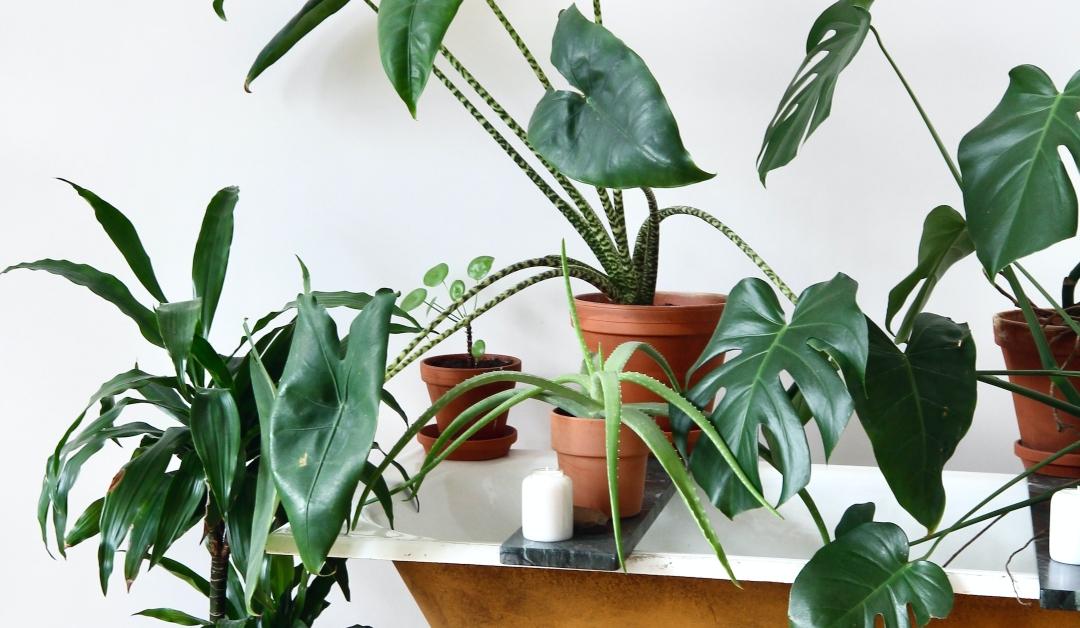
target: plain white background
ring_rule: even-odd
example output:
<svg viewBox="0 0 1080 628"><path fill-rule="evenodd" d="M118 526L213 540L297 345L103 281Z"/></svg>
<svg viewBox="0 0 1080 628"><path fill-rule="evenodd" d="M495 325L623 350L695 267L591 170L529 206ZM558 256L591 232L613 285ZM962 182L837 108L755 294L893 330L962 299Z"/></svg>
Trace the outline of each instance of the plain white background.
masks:
<svg viewBox="0 0 1080 628"><path fill-rule="evenodd" d="M233 0L226 5L232 21L221 23L208 2L58 1L8 5L0 39L0 76L3 82L0 151L4 220L0 232L0 264L52 256L94 264L136 285L81 200L52 176L68 177L109 199L136 222L170 298L189 298L191 251L203 208L217 188L241 186L234 255L212 340L224 347L239 338L243 317L256 317L290 299L300 289L295 253L311 266L316 289L411 289L428 266L443 259L457 268L483 252L503 263L554 252L564 237L574 255L589 255L564 222L439 84L432 80L414 122L387 84L376 56L374 17L361 2L350 3L244 94L241 80L258 50L301 4L298 0ZM960 195L912 107L878 50L869 42L839 82L833 114L793 164L771 176L768 191L757 182L753 159L777 101L801 58L807 29L827 2L608 1L605 23L645 57L664 88L692 155L717 178L689 189L658 191L662 204L693 204L713 213L741 233L797 290L844 270L860 282L860 304L881 321L888 289L913 266L922 218L936 204L960 204ZM134 364L165 372L166 363L123 316L85 291L56 278L22 272L0 277L0 408L6 440L0 470L5 486L2 625L41 626L150 625L128 615L145 607L173 606L202 614L204 601L158 570L139 579L129 595L117 576L107 599L97 589L93 544L77 548L66 563L51 561L40 543L33 516L43 462L59 435L100 382ZM1015 64L1037 63L1062 86L1077 67L1079 8L1072 1L880 1L874 19L950 148L997 103ZM477 326L491 350L521 355L528 370L547 375L574 369L577 363L558 284L549 281L507 302ZM482 2L469 0L449 33L448 44L523 122L542 91ZM719 234L684 219L665 224L659 284L666 289L724 291L756 269ZM323 625L420 626L422 618L390 565L353 562L353 604L335 601ZM957 266L939 288L929 309L971 323L983 368L1000 366L989 317L1009 305L986 284L971 258ZM1017 435L1008 396L983 388L974 425L949 466L954 469L1008 471L1020 468L1010 450ZM567 2L506 2L504 8L540 57L546 58L556 14ZM114 447L86 470L73 495L73 512L101 493L128 452ZM1035 256L1028 265L1051 285L1077 261L1074 240ZM854 421L832 460L859 465L872 462L866 438ZM523 446L547 446L542 409L516 411ZM415 415L425 400L414 368L394 379L392 388ZM177 554L203 569L206 555L192 537ZM629 194L635 225L643 211L639 197Z"/></svg>

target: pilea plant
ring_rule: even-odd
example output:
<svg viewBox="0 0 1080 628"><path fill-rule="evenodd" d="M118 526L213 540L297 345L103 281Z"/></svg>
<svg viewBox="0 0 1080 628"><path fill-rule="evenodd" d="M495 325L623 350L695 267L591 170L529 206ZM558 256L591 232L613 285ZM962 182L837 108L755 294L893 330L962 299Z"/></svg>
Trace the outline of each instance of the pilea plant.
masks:
<svg viewBox="0 0 1080 628"><path fill-rule="evenodd" d="M139 614L178 624L289 628L311 625L328 605L326 600L334 585L350 596L345 560L311 556L306 535L303 539L307 569L289 557L263 555L268 532L291 521L298 535L336 534L345 515L333 526L333 508L347 512L349 495L331 500L318 492L310 498L311 480L296 449L309 447L312 466L322 470L317 488L330 484L352 492L359 481L374 487L376 495L386 495L386 485L368 459L380 399L396 408L396 403L382 388L388 333L417 331L414 319L393 307L394 293L313 292L262 319L248 341L251 351L217 352L208 340L228 269L238 189L224 188L208 204L195 248L192 265L193 299L168 301L135 228L125 215L90 190L70 184L94 211L96 218L156 307L144 306L117 277L86 265L51 258L14 265L2 272L24 269L50 272L92 291L133 320L144 338L167 354L175 373L153 374L136 367L106 380L63 434L47 461L37 515L47 548L51 526L59 555L97 536L100 587L106 593L118 551L123 552L123 573L129 589L143 568L161 567L209 598L206 619L176 609L152 608ZM320 449L312 444L318 417L306 407L304 432L289 434L287 404L272 404L275 386L280 377L280 397L287 400L325 384L326 370L296 366L297 357L327 325L324 307L363 309L363 325L354 326L342 367L369 387L364 407L334 408L346 420ZM130 459L119 469L104 495L92 501L69 527L69 495L83 469L109 442L134 444ZM171 548L190 528L201 526L210 555L209 579L169 556ZM270 323L299 306L299 318L263 331ZM121 418L134 412L143 420L120 423ZM304 525L309 513L322 527Z"/></svg>
<svg viewBox="0 0 1080 628"><path fill-rule="evenodd" d="M423 281L425 287L414 289L402 298L400 305L404 311L410 312L422 305L427 305L427 313L433 311L445 315L450 322L455 323L465 321L466 343L466 353L471 361L470 366L474 368L486 353L486 343L481 339L474 339L471 319L466 319L476 307L475 297L471 305L461 299L469 288L463 279L454 279L450 284L446 283L449 273L449 266L445 263L439 263L431 268L424 274ZM477 257L470 261L467 267L466 274L474 283L482 280L490 271L495 258L486 255ZM449 304L445 306L439 305L437 296L430 296L427 288L438 288L441 284L449 298Z"/></svg>

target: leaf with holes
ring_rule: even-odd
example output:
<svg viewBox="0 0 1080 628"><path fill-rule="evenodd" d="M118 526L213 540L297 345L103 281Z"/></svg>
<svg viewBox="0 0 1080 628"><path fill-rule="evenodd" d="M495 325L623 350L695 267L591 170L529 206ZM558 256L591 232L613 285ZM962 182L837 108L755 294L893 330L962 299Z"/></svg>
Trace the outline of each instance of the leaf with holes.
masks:
<svg viewBox="0 0 1080 628"><path fill-rule="evenodd" d="M958 155L968 227L980 261L991 276L1014 261L1075 235L1077 231L1077 200L1075 190L1058 152L1059 147L1066 147L1075 162L1080 160L1080 72L1073 75L1063 92L1059 92L1050 77L1036 66L1022 65L1010 71L1010 84L996 108L961 140Z"/></svg>
<svg viewBox="0 0 1080 628"><path fill-rule="evenodd" d="M563 76L579 91L553 90L547 92L535 108L528 126L528 138L540 153L566 176L587 183L608 188L658 187L678 187L705 180L715 176L697 168L684 146L677 124L659 85L640 56L605 28L586 19L572 4L560 14L552 44L551 61Z"/></svg>
<svg viewBox="0 0 1080 628"><path fill-rule="evenodd" d="M810 452L801 421L780 377L785 373L794 379L821 432L826 454L830 454L852 413L854 406L845 386L829 359L846 367L856 377L860 377L866 365L868 347L866 321L856 302L856 282L840 273L831 280L811 286L801 295L789 322L770 286L760 279L744 279L732 290L719 325L690 374L700 378L686 395L699 409L708 406L722 389L724 393L709 418L759 491L762 485L758 473L758 433L762 431L784 480L778 503L782 503L807 485L810 475ZM697 481L715 505L730 517L760 505L738 480L712 444L702 439L691 456L691 468ZM725 353L736 350L740 353L717 368L702 369L702 365Z"/></svg>
<svg viewBox="0 0 1080 628"><path fill-rule="evenodd" d="M795 158L800 147L830 114L833 96L839 76L857 54L869 31L871 18L869 12L853 0L840 0L828 8L817 18L808 35L805 58L782 97L777 110L766 131L757 161L759 176L763 184L769 172L787 164Z"/></svg>

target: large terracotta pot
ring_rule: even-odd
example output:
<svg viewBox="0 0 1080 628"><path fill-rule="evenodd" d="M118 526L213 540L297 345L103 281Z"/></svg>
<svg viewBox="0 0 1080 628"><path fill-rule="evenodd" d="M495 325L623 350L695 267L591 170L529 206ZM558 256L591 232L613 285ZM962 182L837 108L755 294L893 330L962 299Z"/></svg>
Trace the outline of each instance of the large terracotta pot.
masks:
<svg viewBox="0 0 1080 628"><path fill-rule="evenodd" d="M605 357L620 344L630 341L641 341L652 345L666 358L679 381L680 386L685 386L687 372L705 348L721 317L726 299L725 295L704 293L657 292L652 306L613 304L605 295L597 293L578 295L575 302L586 342L591 351L601 349ZM657 364L648 356L638 353L629 361L626 371L646 374L667 384L667 378ZM658 397L636 384L624 384L622 390L623 401L628 403L661 401ZM664 431L670 431L670 425L664 416L657 420ZM714 367L723 361L722 355L706 367Z"/></svg>
<svg viewBox="0 0 1080 628"><path fill-rule="evenodd" d="M600 511L610 516L611 504L607 481L605 438L605 421L595 418L582 418L570 416L558 410L553 410L551 414L551 436L552 448L556 451L560 469L571 478L573 486L573 506ZM619 484L619 508L621 518L630 517L639 513L642 507L649 450L642 440L624 424L620 429L620 443L617 469Z"/></svg>
<svg viewBox="0 0 1080 628"><path fill-rule="evenodd" d="M1034 465L1058 450L1080 439L1080 417L1058 411L1040 402L1014 393L1013 398L1021 439L1014 445L1014 451L1023 461L1026 467ZM1020 310L997 313L994 317L995 341L1001 348L1007 368L1011 370L1038 370L1043 368L1030 330L1025 323ZM1075 333L1067 327L1059 325L1048 325L1044 329L1056 363L1066 370L1080 370L1080 347ZM1060 390L1053 386L1049 376L1009 376L1010 381L1015 384L1064 399ZM1064 477L1080 477L1080 456L1064 456L1053 464L1043 468L1040 473ZM1080 378L1069 378L1076 385L1080 385Z"/></svg>
<svg viewBox="0 0 1080 628"><path fill-rule="evenodd" d="M478 367L467 367L469 355L465 354L450 354L430 357L423 360L420 366L421 378L426 383L431 401L435 401L456 385L477 375L498 371L521 371L521 360L513 356L492 354L486 355ZM439 432L445 430L453 420L469 407L493 394L514 388L514 382L497 382L472 389L463 394L440 410L435 416ZM506 433L508 413L504 413L475 434L473 439L490 439Z"/></svg>

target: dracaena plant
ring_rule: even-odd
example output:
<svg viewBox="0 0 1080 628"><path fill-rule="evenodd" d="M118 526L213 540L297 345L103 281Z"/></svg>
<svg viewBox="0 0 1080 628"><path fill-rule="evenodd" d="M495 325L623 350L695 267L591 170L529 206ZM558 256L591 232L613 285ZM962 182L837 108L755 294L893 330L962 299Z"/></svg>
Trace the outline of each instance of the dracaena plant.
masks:
<svg viewBox="0 0 1080 628"><path fill-rule="evenodd" d="M956 531L1049 498L1054 490L988 513L981 510L1004 490L1069 452L1080 449L1078 440L1010 480L945 529L938 530L946 500L941 471L971 424L979 381L1024 395L1071 414L1080 412L1080 395L1068 378L1076 375L1055 363L1044 329L1051 318L1080 333L1080 325L1068 311L1075 276L1067 280L1061 304L1022 267L1020 259L1077 234L1077 197L1058 152L1064 146L1075 159L1080 159L1080 72L1071 78L1062 92L1041 69L1027 65L1012 69L1008 87L996 108L961 140L955 161L874 25L870 0L841 0L828 7L811 27L804 58L766 131L757 163L761 179L795 159L799 148L828 117L839 77L870 35L905 90L963 197L963 214L947 205L936 206L925 218L915 269L889 292L885 330L867 320L869 349L864 378L846 377L854 407L870 439L876 459L896 499L928 532L912 541L895 524L873 521L873 504L853 504L836 529L836 536L815 555L793 584L788 614L793 626L871 625L882 615L887 625L908 626L912 615L919 626L950 613L953 593L942 568L929 560L943 537ZM938 281L952 265L975 252L988 281L1017 305L1031 331L1044 370L1032 372L975 370L975 347L968 327L924 310ZM1023 388L999 378L1011 374L1049 375L1064 399ZM1050 305L1051 312L1034 308L1019 275L1025 277ZM713 493L725 507L735 511L749 505L725 491ZM909 559L909 548L932 542L928 551L916 560ZM717 349L747 347L736 337ZM767 426L779 446L786 431ZM713 418L724 418L730 389ZM691 468L706 467L695 451ZM1008 291L993 282L999 275L1008 285ZM725 373L729 382L738 380L736 373ZM810 408L821 426L821 411Z"/></svg>
<svg viewBox="0 0 1080 628"><path fill-rule="evenodd" d="M661 208L652 189L691 185L713 177L695 164L685 147L674 116L659 85L642 58L603 25L600 1L594 1L591 21L572 4L559 14L554 32L550 62L572 89L559 89L495 0L485 2L536 78L539 98L527 124L520 123L442 42L457 15L462 0L362 0L376 14L378 50L387 77L413 117L431 76L441 83L569 223L599 262L600 268L569 258L570 275L589 283L619 304L652 304L656 287L661 222L674 216L691 216L720 231L757 265L786 297L795 295L743 239L721 221L701 209L680 205ZM390 363L389 372L395 374L430 348L513 294L537 283L560 276L558 254L525 260L494 271L446 308L451 312L496 282L520 272L540 268L548 269L511 286L443 329L450 316L444 310ZM245 80L245 89L326 19L348 4L348 0L309 0L258 54ZM638 189L648 208L647 217L634 234L626 222L624 191ZM508 136L494 125L493 117L510 131Z"/></svg>
<svg viewBox="0 0 1080 628"><path fill-rule="evenodd" d="M476 310L476 298L471 304L461 299L469 288L464 279L457 278L447 283L450 269L447 263L439 263L428 270L423 277L424 287L414 289L402 298L400 308L407 312L414 311L422 305L426 305L428 315L433 311L446 317L452 323L465 322L466 344L466 355L469 356L470 366L475 367L482 359L486 353L486 344L484 340L474 338L470 314ZM494 260L492 256L482 255L471 260L467 266L466 275L474 284L484 279L490 271ZM439 305L437 295L430 295L429 289L435 289L441 286L449 299L449 305Z"/></svg>
<svg viewBox="0 0 1080 628"><path fill-rule="evenodd" d="M315 535L309 526L296 523L299 514L318 516L323 527L333 521L327 511L349 509L348 496L335 500L319 494L311 504L294 496L308 479L297 467L297 448L311 446L312 425L300 438L290 432L287 413L272 414L275 383L280 381L280 397L287 399L324 384L325 370L299 367L292 357L316 341L312 334L327 331L324 305L364 310L344 353L345 366L366 388L365 404L341 407L342 427L308 454L312 468L323 469L318 488L330 483L345 487L362 481L384 494L385 484L367 459L377 415L370 406L383 399L396 406L382 387L388 333L416 330L415 321L393 306L395 293L310 293L263 318L248 338L249 351L217 352L207 340L223 289L233 235L237 188L225 188L214 196L206 210L192 260L193 298L169 301L134 226L123 213L92 192L72 183L156 306L145 306L116 276L66 260L47 259L13 265L3 273L21 269L45 271L87 288L133 320L144 338L167 355L175 372L157 375L136 367L106 380L66 430L47 461L37 515L47 548L51 527L56 550L65 557L68 550L97 537L100 587L106 593L118 552L123 552L122 569L129 588L143 569L163 568L208 597L206 619L170 607L148 609L139 614L178 624L292 628L311 625L328 604L326 598L335 584L349 597L348 577L344 560L304 557L308 569L288 557L263 555L268 532L290 521L298 533ZM131 445L131 457L118 471L104 495L92 501L70 526L69 495L81 472L110 443ZM172 547L191 529L198 528L209 551L209 578L168 556ZM267 330L270 323L298 307L299 317ZM139 420L120 422L135 413Z"/></svg>

